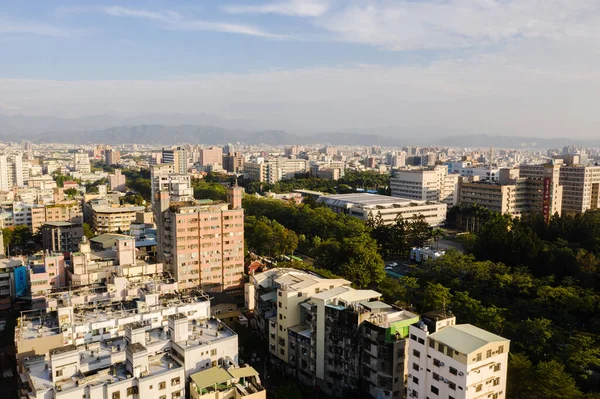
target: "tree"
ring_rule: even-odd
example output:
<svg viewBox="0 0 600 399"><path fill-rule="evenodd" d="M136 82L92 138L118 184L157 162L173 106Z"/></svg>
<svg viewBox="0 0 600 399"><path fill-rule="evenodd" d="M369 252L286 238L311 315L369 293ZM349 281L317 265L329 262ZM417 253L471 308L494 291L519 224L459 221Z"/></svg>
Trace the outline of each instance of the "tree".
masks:
<svg viewBox="0 0 600 399"><path fill-rule="evenodd" d="M88 223L83 223L83 233L86 238L90 239L94 237L95 235L91 227Z"/></svg>
<svg viewBox="0 0 600 399"><path fill-rule="evenodd" d="M593 338L587 335L577 334L571 337L570 337L564 351L564 361L577 377L583 380L588 379L591 374L591 367L595 368L600 367L600 349Z"/></svg>
<svg viewBox="0 0 600 399"><path fill-rule="evenodd" d="M66 190L65 189L64 194L70 197L72 197L78 194L78 190L74 188L70 188Z"/></svg>
<svg viewBox="0 0 600 399"><path fill-rule="evenodd" d="M422 311L441 310L445 310L450 303L452 296L449 288L445 287L439 283L435 283L429 282L424 293L423 303L421 307Z"/></svg>
<svg viewBox="0 0 600 399"><path fill-rule="evenodd" d="M513 399L529 399L531 396L532 388L532 384L534 376L534 369L532 363L526 355L519 353L514 353L510 352L509 358L507 380L507 397Z"/></svg>
<svg viewBox="0 0 600 399"><path fill-rule="evenodd" d="M432 230L431 235L432 239L434 240L436 244L436 248L439 249L439 245L438 240L443 238L444 236L444 231L441 229L437 228Z"/></svg>
<svg viewBox="0 0 600 399"><path fill-rule="evenodd" d="M575 381L572 376L565 372L563 365L554 360L545 362L541 362L537 365L533 374L533 390L531 398L540 399L573 399L580 398L582 394L577 387Z"/></svg>
<svg viewBox="0 0 600 399"><path fill-rule="evenodd" d="M432 230L422 213L416 217L412 219L407 222L407 228L406 232L407 236L407 242L410 247L423 247L428 240L431 239Z"/></svg>

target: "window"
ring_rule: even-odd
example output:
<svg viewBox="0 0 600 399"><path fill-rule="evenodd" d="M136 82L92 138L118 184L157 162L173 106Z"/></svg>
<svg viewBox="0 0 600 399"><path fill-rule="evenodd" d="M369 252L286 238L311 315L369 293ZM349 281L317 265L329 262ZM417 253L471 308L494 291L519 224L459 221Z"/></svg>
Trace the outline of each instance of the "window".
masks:
<svg viewBox="0 0 600 399"><path fill-rule="evenodd" d="M417 363L413 363L413 370L418 371L420 370L419 365Z"/></svg>
<svg viewBox="0 0 600 399"><path fill-rule="evenodd" d="M501 369L501 364L499 363L495 365L494 368L494 372L500 371Z"/></svg>
<svg viewBox="0 0 600 399"><path fill-rule="evenodd" d="M456 384L452 382L449 382L448 385L451 390L456 390Z"/></svg>
<svg viewBox="0 0 600 399"><path fill-rule="evenodd" d="M446 352L445 351L445 345L440 343L438 343L438 351L442 353Z"/></svg>
<svg viewBox="0 0 600 399"><path fill-rule="evenodd" d="M162 382L160 382L158 386L159 391L160 390L162 390L166 389L166 382L164 381Z"/></svg>
<svg viewBox="0 0 600 399"><path fill-rule="evenodd" d="M418 338L418 340L419 344L420 344L424 345L425 343L424 339L420 338Z"/></svg>
<svg viewBox="0 0 600 399"><path fill-rule="evenodd" d="M453 367L449 367L449 372L454 375L457 375L457 369Z"/></svg>
<svg viewBox="0 0 600 399"><path fill-rule="evenodd" d="M478 392L482 391L482 384L478 384L480 385L477 385L476 390L476 392Z"/></svg>
<svg viewBox="0 0 600 399"><path fill-rule="evenodd" d="M431 392L434 394L438 395L439 393L439 389L436 387L432 385L431 388Z"/></svg>
<svg viewBox="0 0 600 399"><path fill-rule="evenodd" d="M162 395L158 398L161 399L167 399L166 395Z"/></svg>
<svg viewBox="0 0 600 399"><path fill-rule="evenodd" d="M480 353L478 353L476 357L476 361L481 361L482 359L482 354Z"/></svg>
<svg viewBox="0 0 600 399"><path fill-rule="evenodd" d="M420 358L420 352L417 350L413 350L413 355L418 358Z"/></svg>
<svg viewBox="0 0 600 399"><path fill-rule="evenodd" d="M429 340L429 347L431 348L435 348L435 341L431 340Z"/></svg>
<svg viewBox="0 0 600 399"><path fill-rule="evenodd" d="M60 369L56 371L56 376L59 377L63 376L63 369Z"/></svg>
<svg viewBox="0 0 600 399"><path fill-rule="evenodd" d="M433 375L432 376L434 380L439 381L440 378L438 374L437 373L433 373Z"/></svg>
<svg viewBox="0 0 600 399"><path fill-rule="evenodd" d="M503 352L503 345L500 345L498 348L498 349L497 353L500 354L504 353Z"/></svg>
<svg viewBox="0 0 600 399"><path fill-rule="evenodd" d="M285 356L285 352L283 348L280 348L280 355Z"/></svg>
<svg viewBox="0 0 600 399"><path fill-rule="evenodd" d="M452 357L453 357L454 351L452 348L448 347L447 346L446 351L447 356Z"/></svg>
<svg viewBox="0 0 600 399"><path fill-rule="evenodd" d="M439 367L440 367L441 363L439 360L434 358L433 361L434 366Z"/></svg>
<svg viewBox="0 0 600 399"><path fill-rule="evenodd" d="M180 398L181 396L181 391L177 391L172 393L172 397L173 399Z"/></svg>
<svg viewBox="0 0 600 399"><path fill-rule="evenodd" d="M417 339L416 335L412 334L411 333L410 337L412 340L417 341Z"/></svg>
<svg viewBox="0 0 600 399"><path fill-rule="evenodd" d="M282 302L278 302L278 307L281 308L282 308Z"/></svg>
<svg viewBox="0 0 600 399"><path fill-rule="evenodd" d="M500 378L495 378L493 381L493 385L496 386L500 384Z"/></svg>
<svg viewBox="0 0 600 399"><path fill-rule="evenodd" d="M413 376L413 377L412 379L414 384L417 385L419 384L419 380L418 378Z"/></svg>
<svg viewBox="0 0 600 399"><path fill-rule="evenodd" d="M492 350L490 349L491 350L487 350L486 354L486 358L490 358L492 355Z"/></svg>
<svg viewBox="0 0 600 399"><path fill-rule="evenodd" d="M216 349L212 349L211 352L211 356L215 356L217 355L217 351Z"/></svg>
<svg viewBox="0 0 600 399"><path fill-rule="evenodd" d="M116 391L118 392L113 392L112 395L112 399L120 399L120 391Z"/></svg>
<svg viewBox="0 0 600 399"><path fill-rule="evenodd" d="M302 292L298 292L298 297L302 297Z"/></svg>
<svg viewBox="0 0 600 399"><path fill-rule="evenodd" d="M175 386L180 384L180 378L178 377L171 379L171 386Z"/></svg>

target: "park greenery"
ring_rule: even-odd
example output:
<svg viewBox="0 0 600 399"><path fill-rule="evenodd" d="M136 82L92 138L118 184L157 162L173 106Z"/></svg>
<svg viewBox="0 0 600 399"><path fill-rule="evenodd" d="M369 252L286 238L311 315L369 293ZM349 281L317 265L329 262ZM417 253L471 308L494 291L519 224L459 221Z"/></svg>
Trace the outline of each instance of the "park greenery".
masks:
<svg viewBox="0 0 600 399"><path fill-rule="evenodd" d="M391 225L385 225L380 214L371 217L368 223L348 215L336 213L320 204L310 203L300 205L290 202L246 196L243 203L246 215L245 236L249 250L259 254L275 257L292 254L297 251L314 259L316 267L348 279L358 287L364 287L381 282L385 276L383 259L396 259L407 256L412 246L421 246L431 238L432 230L422 216L406 221L399 218Z"/></svg>
<svg viewBox="0 0 600 399"><path fill-rule="evenodd" d="M281 193L289 193L300 189L316 191L332 194L341 194L350 193L362 190L374 190L385 195L389 190L390 178L389 174L381 174L371 171L346 171L345 176L337 180L319 178L305 174L298 174L292 179L282 180L272 184L261 182L251 181L240 178L238 180L239 185L245 187L246 192L251 194L268 192Z"/></svg>
<svg viewBox="0 0 600 399"><path fill-rule="evenodd" d="M539 216L517 219L495 214L489 216L467 248L469 253L450 251L443 257L420 266L407 276L398 279L386 278L377 286L386 300L402 306L414 306L418 312L442 309L454 312L459 323L470 323L512 340L509 366L509 398L597 398L600 381L600 347L597 342L600 329L600 276L599 272L600 238L600 211L589 211L584 214L573 216L553 216L547 224Z"/></svg>

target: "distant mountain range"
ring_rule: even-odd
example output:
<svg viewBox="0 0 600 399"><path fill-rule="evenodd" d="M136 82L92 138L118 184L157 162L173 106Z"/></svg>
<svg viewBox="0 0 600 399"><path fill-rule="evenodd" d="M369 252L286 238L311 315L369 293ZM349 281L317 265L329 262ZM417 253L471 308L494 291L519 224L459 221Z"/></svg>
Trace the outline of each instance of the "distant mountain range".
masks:
<svg viewBox="0 0 600 399"><path fill-rule="evenodd" d="M0 115L0 142L29 140L40 143L71 143L75 144L102 143L121 144L128 143L170 145L180 143L199 143L209 145L214 145L239 142L251 145L272 145L317 144L397 147L407 145L465 147L526 148L560 148L566 145L581 145L587 147L600 147L600 140L580 140L565 138L533 138L510 136L424 134L423 132L412 132L407 129L382 128L379 135L377 129L369 129L367 134L355 129L339 132L326 132L315 134L301 135L280 130L269 130L264 127L276 125L271 122L221 118L217 116L207 115L185 115L173 114L127 117L105 116L93 116L71 119L48 117L12 116Z"/></svg>

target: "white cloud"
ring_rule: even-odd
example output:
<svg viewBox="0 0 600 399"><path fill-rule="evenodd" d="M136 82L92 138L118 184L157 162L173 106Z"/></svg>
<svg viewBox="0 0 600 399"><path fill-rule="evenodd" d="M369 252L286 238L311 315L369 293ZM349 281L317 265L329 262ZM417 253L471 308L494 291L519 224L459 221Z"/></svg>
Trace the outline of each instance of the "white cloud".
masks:
<svg viewBox="0 0 600 399"><path fill-rule="evenodd" d="M487 46L518 38L538 38L559 39L565 37L600 37L600 3L594 0L429 0L422 1L402 0L376 0L370 1L348 0L343 2L338 2L336 7L322 17L314 19L314 23L321 28L335 35L339 40L372 45L390 50L449 49Z"/></svg>
<svg viewBox="0 0 600 399"><path fill-rule="evenodd" d="M547 137L596 137L600 116L596 109L600 99L600 58L597 42L568 39L555 44L539 38L518 41L500 52L461 59L437 61L425 66L380 66L370 65L273 71L243 74L213 74L158 81L63 81L0 80L0 102L20 107L22 113L65 116L102 114L117 109L132 113L206 113L229 117L278 121L271 128L286 128L293 126L314 130L398 126L401 133L435 132L439 134L458 133L479 133Z"/></svg>
<svg viewBox="0 0 600 399"><path fill-rule="evenodd" d="M118 6L114 6L99 9L106 14L117 17L126 17L144 19L159 22L165 29L187 31L209 31L229 33L275 39L286 39L286 36L265 31L257 27L248 25L224 22L218 22L187 18L175 11L168 10L162 11L152 11L141 9L135 9Z"/></svg>
<svg viewBox="0 0 600 399"><path fill-rule="evenodd" d="M0 36L17 35L33 35L38 36L61 37L71 37L77 34L76 32L56 26L36 22L24 21L13 18L5 18L0 16Z"/></svg>
<svg viewBox="0 0 600 399"><path fill-rule="evenodd" d="M229 5L222 8L226 13L237 14L277 14L289 16L310 17L317 17L322 15L328 11L328 2L321 0L288 0L286 1L274 2L261 4L247 5Z"/></svg>

